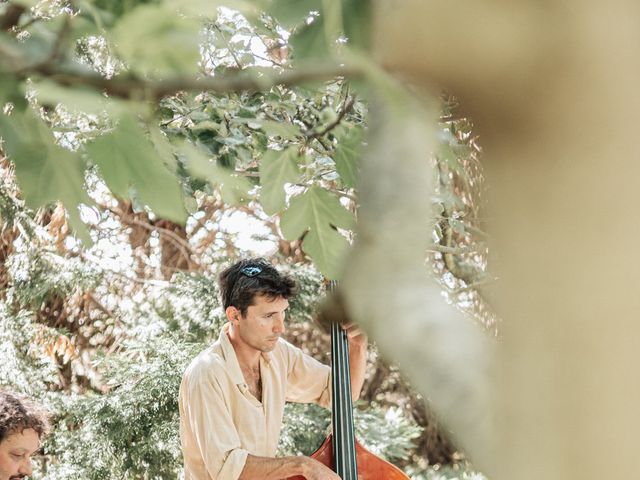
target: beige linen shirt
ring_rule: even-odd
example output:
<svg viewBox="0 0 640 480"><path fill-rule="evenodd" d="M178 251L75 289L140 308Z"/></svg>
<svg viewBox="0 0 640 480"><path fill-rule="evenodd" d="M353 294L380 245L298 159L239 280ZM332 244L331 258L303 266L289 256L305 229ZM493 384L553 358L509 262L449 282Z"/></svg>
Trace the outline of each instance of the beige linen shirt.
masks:
<svg viewBox="0 0 640 480"><path fill-rule="evenodd" d="M282 423L285 402L316 403L328 408L330 403L330 367L322 364L281 338L272 352L261 354L260 369L262 385L262 403L251 394L243 376L234 350L227 335L229 324L223 327L218 340L194 359L184 374L179 393L180 435L185 467L185 480L237 480L242 471L248 454L271 457L275 455Z"/></svg>

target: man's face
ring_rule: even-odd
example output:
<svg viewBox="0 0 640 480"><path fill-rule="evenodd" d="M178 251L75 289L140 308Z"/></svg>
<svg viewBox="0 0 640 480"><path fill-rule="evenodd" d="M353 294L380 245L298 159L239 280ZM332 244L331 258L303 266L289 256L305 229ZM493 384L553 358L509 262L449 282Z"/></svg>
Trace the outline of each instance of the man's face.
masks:
<svg viewBox="0 0 640 480"><path fill-rule="evenodd" d="M39 449L40 441L38 434L35 430L30 428L22 431L10 434L0 443L0 480L8 480L24 478L32 473L31 462L31 456Z"/></svg>
<svg viewBox="0 0 640 480"><path fill-rule="evenodd" d="M284 333L285 329L284 321L289 304L288 300L281 297L271 298L259 295L254 298L253 305L249 306L245 315L242 316L238 313L239 320L233 324L238 331L240 339L243 343L252 348L264 352L269 352L274 349L280 336Z"/></svg>

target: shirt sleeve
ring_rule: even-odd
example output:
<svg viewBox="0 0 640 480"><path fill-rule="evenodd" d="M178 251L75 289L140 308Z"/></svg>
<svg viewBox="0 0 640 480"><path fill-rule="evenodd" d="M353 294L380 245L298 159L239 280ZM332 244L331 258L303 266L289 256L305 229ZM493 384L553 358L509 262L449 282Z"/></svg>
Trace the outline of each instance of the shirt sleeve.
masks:
<svg viewBox="0 0 640 480"><path fill-rule="evenodd" d="M217 480L237 480L245 465L248 451L241 448L241 443L219 383L213 375L207 375L198 370L185 373L180 390L181 439L185 463L194 473L204 468L210 478Z"/></svg>
<svg viewBox="0 0 640 480"><path fill-rule="evenodd" d="M288 357L287 392L286 399L288 401L302 403L316 403L326 408L330 408L331 396L331 368L321 363L303 352L298 348L286 342Z"/></svg>

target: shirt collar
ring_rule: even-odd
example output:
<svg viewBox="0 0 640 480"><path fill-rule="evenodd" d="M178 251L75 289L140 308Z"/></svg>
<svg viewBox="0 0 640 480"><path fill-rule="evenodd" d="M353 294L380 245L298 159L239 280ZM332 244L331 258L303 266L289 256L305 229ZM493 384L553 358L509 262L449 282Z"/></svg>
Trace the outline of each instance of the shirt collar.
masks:
<svg viewBox="0 0 640 480"><path fill-rule="evenodd" d="M246 383L243 375L234 349L229 338L228 333L231 324L228 322L223 325L218 340L221 346L224 358L229 368L229 373L233 380L238 385ZM270 365L271 357L271 353L267 352L262 352L261 354L266 363Z"/></svg>

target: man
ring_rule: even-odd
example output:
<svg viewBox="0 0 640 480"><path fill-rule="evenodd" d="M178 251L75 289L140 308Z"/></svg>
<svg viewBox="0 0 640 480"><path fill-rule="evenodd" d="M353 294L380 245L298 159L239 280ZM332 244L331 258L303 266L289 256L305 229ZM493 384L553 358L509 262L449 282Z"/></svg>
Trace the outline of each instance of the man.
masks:
<svg viewBox="0 0 640 480"><path fill-rule="evenodd" d="M289 304L288 300L295 292L295 280L281 274L262 258L239 261L221 273L219 280L222 300L228 322L223 328L218 341L195 358L185 372L180 389L180 433L185 466L185 480L275 480L303 474L308 480L339 480L338 476L327 467L306 456L274 458L282 422L285 401L316 403L328 407L330 403L330 369L279 337L285 332L285 315ZM350 325L347 329L350 350L351 382L354 399L358 398L364 379L367 345L366 335Z"/></svg>
<svg viewBox="0 0 640 480"><path fill-rule="evenodd" d="M40 440L47 433L49 426L46 414L30 401L7 391L0 391L0 480L10 480L24 478L32 473L31 462L31 457L40 447Z"/></svg>

